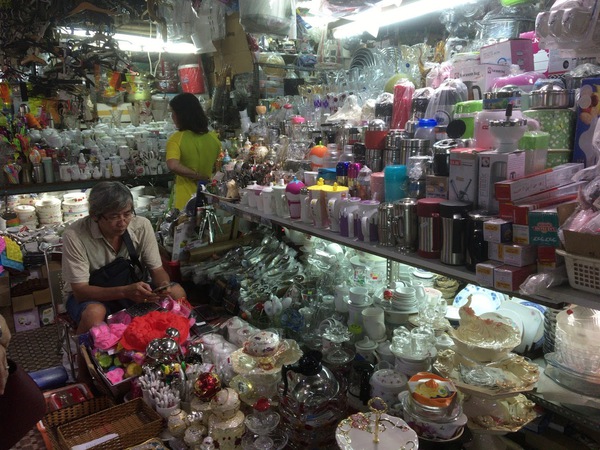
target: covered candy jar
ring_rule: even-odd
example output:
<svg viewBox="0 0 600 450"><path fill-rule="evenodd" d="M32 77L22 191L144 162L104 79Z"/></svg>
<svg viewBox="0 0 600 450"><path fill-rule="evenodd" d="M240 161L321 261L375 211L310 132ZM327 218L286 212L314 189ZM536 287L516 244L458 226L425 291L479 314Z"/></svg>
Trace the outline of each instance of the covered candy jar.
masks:
<svg viewBox="0 0 600 450"><path fill-rule="evenodd" d="M219 449L226 450L238 449L241 448L241 442L245 429L244 421L245 415L239 410L240 406L240 400L236 391L230 388L225 388L218 392L211 400L211 407L212 413L208 420L209 435L213 438Z"/></svg>

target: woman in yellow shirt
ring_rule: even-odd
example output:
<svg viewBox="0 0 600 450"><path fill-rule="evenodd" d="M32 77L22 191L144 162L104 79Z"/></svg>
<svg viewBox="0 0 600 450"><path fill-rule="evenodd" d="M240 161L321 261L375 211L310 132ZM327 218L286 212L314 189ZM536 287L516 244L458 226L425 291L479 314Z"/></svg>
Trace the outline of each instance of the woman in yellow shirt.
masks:
<svg viewBox="0 0 600 450"><path fill-rule="evenodd" d="M169 103L172 113L172 119L178 131L169 137L166 146L166 160L168 169L176 175L173 189L172 202L174 207L183 210L190 199L197 191L197 185L200 181L208 183L212 178L214 167L221 150L221 144L216 133L208 130L208 119L197 97L189 93L183 93L174 97Z"/></svg>

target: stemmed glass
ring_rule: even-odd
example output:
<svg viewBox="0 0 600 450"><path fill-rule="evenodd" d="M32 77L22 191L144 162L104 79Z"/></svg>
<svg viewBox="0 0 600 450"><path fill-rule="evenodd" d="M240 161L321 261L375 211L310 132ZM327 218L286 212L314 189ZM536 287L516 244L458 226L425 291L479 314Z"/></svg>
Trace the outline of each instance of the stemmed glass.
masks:
<svg viewBox="0 0 600 450"><path fill-rule="evenodd" d="M258 449L262 450L281 449L287 444L287 437L282 433L278 433L275 431L280 421L280 417L278 413L270 410L270 404L267 398L260 398L253 406L254 412L246 416L245 421L245 425L252 434L246 435L243 439L244 448L249 449Z"/></svg>
<svg viewBox="0 0 600 450"><path fill-rule="evenodd" d="M351 337L350 333L347 327L341 323L335 323L326 328L322 336L323 339L327 341L327 344L323 348L327 347L327 351L324 351L324 361L337 365L347 363L355 356L343 348L343 343L349 341Z"/></svg>

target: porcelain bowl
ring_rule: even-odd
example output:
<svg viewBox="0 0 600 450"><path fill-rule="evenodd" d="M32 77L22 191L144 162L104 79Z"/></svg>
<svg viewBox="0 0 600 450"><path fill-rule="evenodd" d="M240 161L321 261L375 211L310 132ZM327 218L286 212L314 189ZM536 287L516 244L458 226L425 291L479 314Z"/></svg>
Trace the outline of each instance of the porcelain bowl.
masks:
<svg viewBox="0 0 600 450"><path fill-rule="evenodd" d="M449 334L454 343L457 351L462 355L479 362L488 362L500 360L508 355L520 342L520 338L503 345L496 343L492 343L488 345L477 343L463 341L460 337L455 334L454 330L450 330Z"/></svg>

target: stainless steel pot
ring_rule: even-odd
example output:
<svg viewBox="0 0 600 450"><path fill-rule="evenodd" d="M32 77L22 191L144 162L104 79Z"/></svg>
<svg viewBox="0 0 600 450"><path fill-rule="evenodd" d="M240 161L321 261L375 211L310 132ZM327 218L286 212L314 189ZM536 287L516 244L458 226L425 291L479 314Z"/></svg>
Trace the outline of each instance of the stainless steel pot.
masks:
<svg viewBox="0 0 600 450"><path fill-rule="evenodd" d="M530 95L530 109L563 109L572 107L574 104L574 90L565 89L553 83L542 86L539 90L532 91Z"/></svg>

